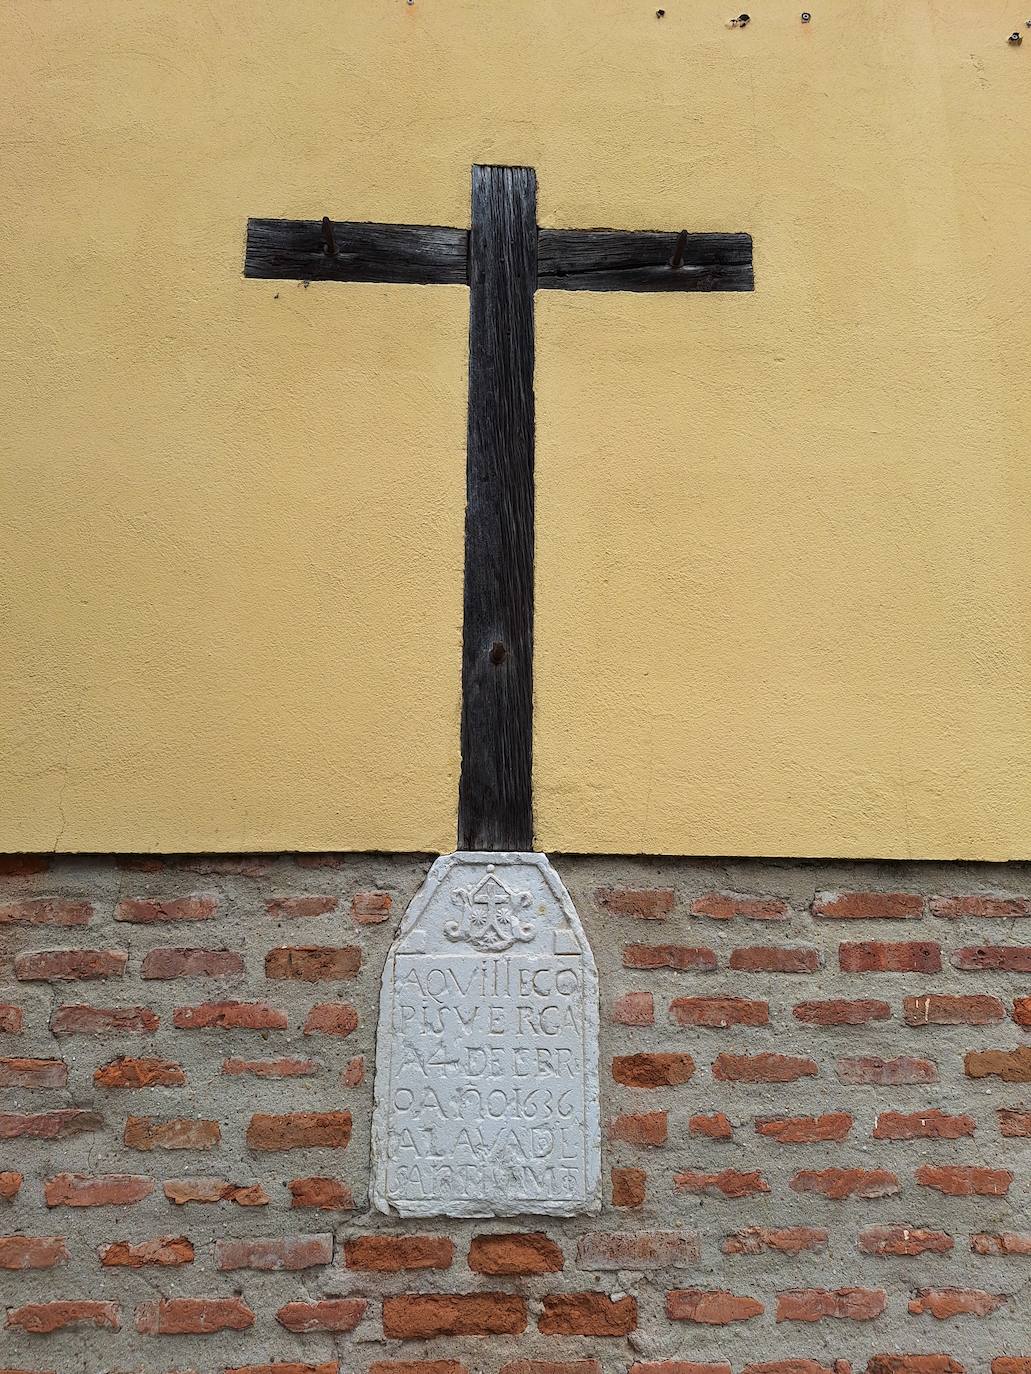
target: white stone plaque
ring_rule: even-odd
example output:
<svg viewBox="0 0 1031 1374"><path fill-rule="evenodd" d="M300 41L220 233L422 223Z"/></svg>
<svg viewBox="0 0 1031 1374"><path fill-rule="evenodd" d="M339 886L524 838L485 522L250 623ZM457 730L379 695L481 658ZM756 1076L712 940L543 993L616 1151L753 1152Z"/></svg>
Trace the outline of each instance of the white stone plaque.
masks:
<svg viewBox="0 0 1031 1374"><path fill-rule="evenodd" d="M537 853L458 853L439 858L407 911L384 968L378 1029L373 1130L373 1203L380 1210L404 1217L449 1216L485 1217L529 1213L563 1216L600 1208L600 1140L598 1062L598 978L594 959L571 899L545 855Z"/></svg>

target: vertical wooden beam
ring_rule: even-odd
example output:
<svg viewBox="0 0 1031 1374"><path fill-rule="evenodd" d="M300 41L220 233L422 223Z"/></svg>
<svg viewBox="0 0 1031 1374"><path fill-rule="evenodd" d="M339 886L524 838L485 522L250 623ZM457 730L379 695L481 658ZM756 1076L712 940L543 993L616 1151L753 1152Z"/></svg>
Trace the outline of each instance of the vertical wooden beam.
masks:
<svg viewBox="0 0 1031 1374"><path fill-rule="evenodd" d="M532 168L474 166L468 268L470 295L469 373L463 651L462 760L459 800L459 848L474 850L530 850L533 843L531 794L534 516L534 296L537 273L536 181Z"/></svg>

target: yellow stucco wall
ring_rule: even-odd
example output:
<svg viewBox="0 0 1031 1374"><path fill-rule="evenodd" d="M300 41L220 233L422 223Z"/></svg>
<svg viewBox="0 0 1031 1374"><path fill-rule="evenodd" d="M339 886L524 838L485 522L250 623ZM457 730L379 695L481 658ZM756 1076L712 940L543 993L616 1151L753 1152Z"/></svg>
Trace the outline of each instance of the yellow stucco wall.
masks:
<svg viewBox="0 0 1031 1374"><path fill-rule="evenodd" d="M466 224L473 161L533 164L542 225L751 230L755 239L755 295L538 295L536 810L539 845L556 850L1006 857L1031 854L1028 310L1031 278L1031 46L1004 42L1026 12L999 0L813 0L813 23L800 25L800 4L758 0L748 29L729 31L724 0L666 0L666 17L630 0L286 0L284 4L6 0L2 130L3 422L0 849L452 848L457 775L467 299L463 288L270 283L241 278L245 219L257 214Z"/></svg>

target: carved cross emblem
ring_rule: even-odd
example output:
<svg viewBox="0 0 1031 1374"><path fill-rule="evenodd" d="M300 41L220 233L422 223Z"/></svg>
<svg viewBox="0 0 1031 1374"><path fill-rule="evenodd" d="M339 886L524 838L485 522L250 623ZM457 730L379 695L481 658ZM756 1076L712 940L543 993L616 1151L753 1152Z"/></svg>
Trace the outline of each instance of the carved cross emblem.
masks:
<svg viewBox="0 0 1031 1374"><path fill-rule="evenodd" d="M463 909L462 920L447 922L444 926L444 935L452 942L466 941L482 951L499 952L509 948L517 941L524 942L533 939L537 927L530 921L521 921L515 913L532 905L531 892L514 892L497 876L493 863L487 867L485 876L472 888L458 888L452 895L452 901Z"/></svg>

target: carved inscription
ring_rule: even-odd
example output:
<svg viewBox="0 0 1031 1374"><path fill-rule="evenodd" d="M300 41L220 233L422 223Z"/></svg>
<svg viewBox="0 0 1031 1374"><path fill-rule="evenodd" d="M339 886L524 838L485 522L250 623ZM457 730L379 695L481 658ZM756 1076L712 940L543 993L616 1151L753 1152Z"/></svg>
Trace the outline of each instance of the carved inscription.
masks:
<svg viewBox="0 0 1031 1374"><path fill-rule="evenodd" d="M596 1206L600 1159L597 1068L597 976L593 958L567 893L542 855L457 855L439 860L409 912L385 969L377 1051L374 1203L404 1216L447 1215L489 1216L529 1212L564 1215Z"/></svg>

